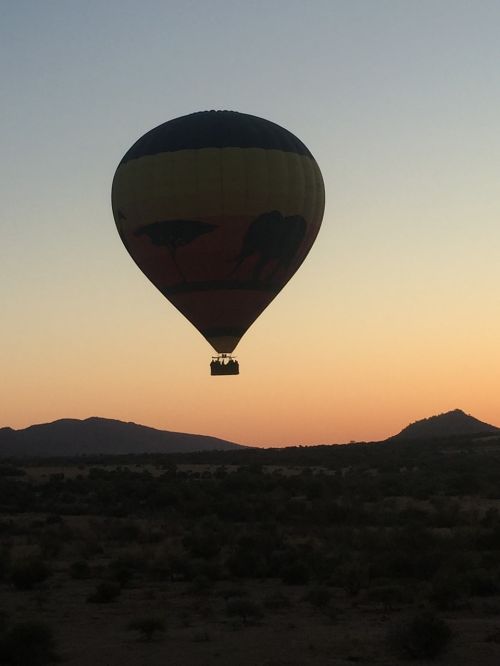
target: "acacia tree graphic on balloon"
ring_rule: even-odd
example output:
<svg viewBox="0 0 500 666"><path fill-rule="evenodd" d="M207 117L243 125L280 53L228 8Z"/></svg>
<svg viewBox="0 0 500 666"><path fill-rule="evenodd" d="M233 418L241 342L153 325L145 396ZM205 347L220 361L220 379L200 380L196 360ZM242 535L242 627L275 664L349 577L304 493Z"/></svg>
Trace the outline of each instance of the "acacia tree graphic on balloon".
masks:
<svg viewBox="0 0 500 666"><path fill-rule="evenodd" d="M182 282L186 283L186 278L177 260L176 253L178 248L187 245L202 235L212 232L217 226L201 221L176 219L177 220L166 220L152 223L142 227L135 232L135 236L147 235L153 244L157 246L164 246L169 250L173 263L181 278Z"/></svg>

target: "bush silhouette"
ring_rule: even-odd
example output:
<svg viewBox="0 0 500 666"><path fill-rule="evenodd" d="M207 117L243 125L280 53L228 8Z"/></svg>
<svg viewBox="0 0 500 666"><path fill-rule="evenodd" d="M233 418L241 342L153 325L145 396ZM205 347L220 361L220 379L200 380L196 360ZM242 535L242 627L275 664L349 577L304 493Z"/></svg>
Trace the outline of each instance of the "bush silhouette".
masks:
<svg viewBox="0 0 500 666"><path fill-rule="evenodd" d="M291 603L290 599L286 595L279 591L277 591L267 595L264 599L264 605L266 609L273 610L282 610L291 607Z"/></svg>
<svg viewBox="0 0 500 666"><path fill-rule="evenodd" d="M297 561L290 564L283 569L282 576L282 580L284 584L291 585L306 585L309 581L309 572L306 566L302 563Z"/></svg>
<svg viewBox="0 0 500 666"><path fill-rule="evenodd" d="M401 586L385 584L387 585L380 585L369 588L363 598L369 602L381 604L385 612L391 611L401 604L407 603L409 598L411 599L411 592L409 597L408 590Z"/></svg>
<svg viewBox="0 0 500 666"><path fill-rule="evenodd" d="M118 583L111 581L103 581L96 586L95 592L88 597L86 601L93 603L109 603L115 600L121 594L121 588Z"/></svg>
<svg viewBox="0 0 500 666"><path fill-rule="evenodd" d="M39 583L43 582L48 577L50 573L48 568L44 561L39 557L32 556L19 560L11 565L10 578L16 588L20 590L29 590Z"/></svg>
<svg viewBox="0 0 500 666"><path fill-rule="evenodd" d="M263 617L263 611L259 604L250 599L242 597L244 598L231 598L227 603L227 615L233 617L239 617L246 625L251 621L255 621Z"/></svg>
<svg viewBox="0 0 500 666"><path fill-rule="evenodd" d="M72 563L69 570L70 575L72 579L79 580L83 580L89 578L91 573L90 566L86 560L79 560Z"/></svg>
<svg viewBox="0 0 500 666"><path fill-rule="evenodd" d="M456 608L467 594L467 586L457 572L441 572L432 580L432 586L429 597L432 603L440 610L448 610Z"/></svg>
<svg viewBox="0 0 500 666"><path fill-rule="evenodd" d="M156 633L165 631L165 623L161 618L150 616L148 617L139 618L132 621L128 624L128 629L139 632L139 633L144 640L151 641Z"/></svg>
<svg viewBox="0 0 500 666"><path fill-rule="evenodd" d="M48 625L38 622L25 622L15 624L3 634L0 640L0 663L10 666L43 666L59 660L55 650L55 642L52 631Z"/></svg>
<svg viewBox="0 0 500 666"><path fill-rule="evenodd" d="M412 659L434 659L443 653L451 639L451 631L447 623L430 611L424 611L414 616L408 623L402 623L393 627L389 632L387 637L389 645L400 657Z"/></svg>
<svg viewBox="0 0 500 666"><path fill-rule="evenodd" d="M332 595L331 591L325 587L314 587L309 590L304 596L304 600L308 602L312 605L319 609L326 608L330 604Z"/></svg>
<svg viewBox="0 0 500 666"><path fill-rule="evenodd" d="M6 546L0 549L0 582L6 578L7 578L10 566L10 553Z"/></svg>

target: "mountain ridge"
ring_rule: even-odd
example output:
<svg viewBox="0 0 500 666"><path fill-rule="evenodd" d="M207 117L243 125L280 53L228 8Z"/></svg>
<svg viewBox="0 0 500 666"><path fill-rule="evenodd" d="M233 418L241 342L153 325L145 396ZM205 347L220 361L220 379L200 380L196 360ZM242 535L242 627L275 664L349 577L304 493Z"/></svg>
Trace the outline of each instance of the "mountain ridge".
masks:
<svg viewBox="0 0 500 666"><path fill-rule="evenodd" d="M86 419L63 418L52 422L32 425L18 430L6 427L0 429L0 457L46 457L96 455L107 454L111 455L153 453L171 453L216 450L228 450L246 448L242 445L211 436L177 432L162 430L130 422L93 416Z"/></svg>
<svg viewBox="0 0 500 666"><path fill-rule="evenodd" d="M224 451L250 449L256 448L209 436L163 430L131 422L93 416L85 419L63 418L52 422L32 425L16 430L8 426L0 428L0 458L26 458L71 457L105 455L135 455L155 453L187 453L220 450ZM382 441L389 443L407 440L431 440L442 437L475 435L481 437L492 435L500 436L500 428L481 421L459 409L455 409L410 423L398 433ZM323 446L336 446L332 444Z"/></svg>

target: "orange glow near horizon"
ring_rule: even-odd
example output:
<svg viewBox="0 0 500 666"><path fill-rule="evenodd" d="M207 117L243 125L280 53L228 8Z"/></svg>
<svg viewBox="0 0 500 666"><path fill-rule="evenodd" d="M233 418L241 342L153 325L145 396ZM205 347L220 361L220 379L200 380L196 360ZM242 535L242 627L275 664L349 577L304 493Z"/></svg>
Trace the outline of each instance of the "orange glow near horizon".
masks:
<svg viewBox="0 0 500 666"><path fill-rule="evenodd" d="M420 3L318 2L263 3L259 12L251 3L160 3L124 11L120 0L99 3L6 3L0 27L3 74L1 192L0 296L2 323L0 330L0 426L19 428L63 418L106 417L174 431L211 435L248 445L275 446L381 440L398 432L410 422L457 408L500 427L500 201L498 181L500 82L499 3ZM136 137L169 119L204 109L229 109L264 117L290 130L311 150L321 170L326 190L326 213L316 241L299 271L247 332L236 350L242 373L237 377L209 377L212 348L145 278L124 249L112 217L109 191L118 162Z"/></svg>
<svg viewBox="0 0 500 666"><path fill-rule="evenodd" d="M3 425L19 428L64 417L79 418L98 416L136 422L161 429L210 435L249 445L268 446L323 444L382 440L418 419L458 407L495 426L500 422L495 395L500 369L494 327L488 334L480 309L465 321L458 310L446 313L447 325L456 332L452 337L436 316L426 322L410 319L403 309L383 326L387 312L366 301L362 315L351 307L350 315L332 300L326 313L322 294L300 301L301 284L299 276L275 302L247 334L238 348L242 374L238 377L209 377L210 347L146 281L139 278L130 299L137 298L142 314L111 297L109 310L97 329L92 324L83 329L77 312L47 321L33 345L28 331L19 331L18 342L26 335L26 342L8 359L12 366L10 389L2 401ZM310 327L298 322L297 303L302 303L304 319L313 323ZM478 328L482 331L481 346L471 343ZM363 321L370 310L376 324L369 327ZM105 297L93 305L104 308ZM338 322L340 309L343 313L343 326ZM70 304L78 311L82 303ZM309 270L315 269L311 258Z"/></svg>

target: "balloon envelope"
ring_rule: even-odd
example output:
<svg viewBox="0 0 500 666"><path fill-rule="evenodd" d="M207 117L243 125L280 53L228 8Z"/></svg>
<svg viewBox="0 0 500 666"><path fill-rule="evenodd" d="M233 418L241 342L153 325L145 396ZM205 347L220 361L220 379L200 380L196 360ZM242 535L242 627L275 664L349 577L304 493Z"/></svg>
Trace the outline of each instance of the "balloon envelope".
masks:
<svg viewBox="0 0 500 666"><path fill-rule="evenodd" d="M324 209L324 185L318 165L305 145L287 130L271 122L251 115L227 111L208 111L191 114L167 122L143 135L123 157L115 173L112 190L113 215L123 243L138 266L167 299L193 324L219 353L231 353L249 327L294 274L308 253L319 231Z"/></svg>

